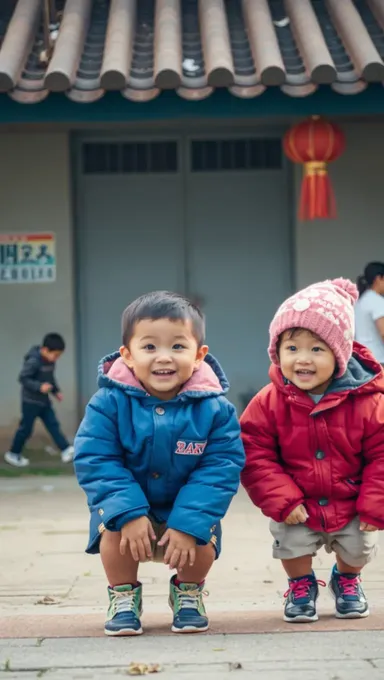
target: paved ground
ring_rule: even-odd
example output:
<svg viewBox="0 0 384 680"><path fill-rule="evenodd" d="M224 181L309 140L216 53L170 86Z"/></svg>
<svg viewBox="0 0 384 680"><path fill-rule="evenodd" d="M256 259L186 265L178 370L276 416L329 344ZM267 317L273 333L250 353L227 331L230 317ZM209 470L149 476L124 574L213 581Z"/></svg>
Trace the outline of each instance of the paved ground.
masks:
<svg viewBox="0 0 384 680"><path fill-rule="evenodd" d="M7 669L0 672L1 680L20 679L29 680L43 677L47 680L91 679L100 680L116 678L129 675L131 664L144 670L152 665L159 668L158 680L195 680L201 676L211 680L254 680L261 677L265 680L381 680L384 674L384 633L359 632L296 634L237 635L189 636L158 638L150 636L132 639L61 639L0 641L0 668Z"/></svg>
<svg viewBox="0 0 384 680"><path fill-rule="evenodd" d="M72 477L0 479L0 676L11 673L12 677L82 678L107 676L126 672L131 662L162 664L161 678L180 677L186 680L206 671L211 680L239 671L239 678L253 677L259 669L266 680L317 679L363 678L368 671L370 680L384 677L384 564L382 556L366 569L364 583L371 605L372 614L368 619L346 623L333 618L332 602L326 590L322 591L319 609L320 621L307 627L284 624L281 619L281 603L286 584L279 563L271 559L271 544L267 520L254 510L243 492L238 495L224 524L223 555L213 569L207 585L210 595L206 602L211 622L210 635L176 638L170 635L170 612L167 607L169 571L161 565L145 564L139 575L145 586L143 622L147 635L135 640L109 640L103 638L102 627L106 603L105 581L99 559L84 554L88 516L84 497ZM317 577L327 580L333 557L322 553L316 560Z"/></svg>

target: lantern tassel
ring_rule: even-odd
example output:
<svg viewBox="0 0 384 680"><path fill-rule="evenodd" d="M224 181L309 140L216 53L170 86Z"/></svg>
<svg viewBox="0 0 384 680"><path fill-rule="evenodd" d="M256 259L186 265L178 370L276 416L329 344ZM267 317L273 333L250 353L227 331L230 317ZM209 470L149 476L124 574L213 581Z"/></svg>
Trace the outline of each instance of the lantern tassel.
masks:
<svg viewBox="0 0 384 680"><path fill-rule="evenodd" d="M304 167L304 176L302 184L299 211L299 219L304 220L327 219L336 217L336 203L333 190L327 170L327 166L325 162L307 162Z"/></svg>

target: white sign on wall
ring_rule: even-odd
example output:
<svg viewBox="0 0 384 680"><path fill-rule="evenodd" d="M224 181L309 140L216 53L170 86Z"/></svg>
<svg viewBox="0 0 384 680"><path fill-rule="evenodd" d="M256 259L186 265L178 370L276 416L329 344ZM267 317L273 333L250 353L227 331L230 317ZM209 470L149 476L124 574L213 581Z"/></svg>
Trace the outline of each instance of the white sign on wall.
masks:
<svg viewBox="0 0 384 680"><path fill-rule="evenodd" d="M15 234L0 234L0 283L40 283L55 282L56 276L55 237L53 233Z"/></svg>

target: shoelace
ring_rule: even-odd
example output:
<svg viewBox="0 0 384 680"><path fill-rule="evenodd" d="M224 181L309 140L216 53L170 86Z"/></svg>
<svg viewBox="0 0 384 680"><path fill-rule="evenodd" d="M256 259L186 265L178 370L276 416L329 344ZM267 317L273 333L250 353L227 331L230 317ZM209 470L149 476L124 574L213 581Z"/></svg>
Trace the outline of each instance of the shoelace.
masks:
<svg viewBox="0 0 384 680"><path fill-rule="evenodd" d="M135 595L134 591L121 591L112 590L112 600L115 613L134 612L135 608Z"/></svg>
<svg viewBox="0 0 384 680"><path fill-rule="evenodd" d="M288 590L284 594L284 598L288 597L291 592L293 595L294 599L299 599L307 597L311 586L313 585L313 581L305 578L299 580L290 582ZM327 586L325 582L321 580L317 580L317 584L323 587Z"/></svg>
<svg viewBox="0 0 384 680"><path fill-rule="evenodd" d="M177 596L178 602L180 609L198 609L199 601L203 595L208 596L209 595L208 591L201 591L198 589L191 590L185 590L177 592Z"/></svg>
<svg viewBox="0 0 384 680"><path fill-rule="evenodd" d="M358 576L351 578L340 575L339 578L340 589L342 590L343 595L352 596L358 596L358 589L360 582L360 580Z"/></svg>

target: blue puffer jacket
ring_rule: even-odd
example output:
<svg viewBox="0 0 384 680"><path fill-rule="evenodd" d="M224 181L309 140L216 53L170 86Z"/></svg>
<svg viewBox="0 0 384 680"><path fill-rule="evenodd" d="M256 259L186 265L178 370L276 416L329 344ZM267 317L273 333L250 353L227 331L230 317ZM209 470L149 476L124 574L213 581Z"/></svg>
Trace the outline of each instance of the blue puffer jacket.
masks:
<svg viewBox="0 0 384 680"><path fill-rule="evenodd" d="M89 403L75 440L75 471L80 485L86 493L91 514L88 553L99 552L100 535L104 529L119 531L124 524L140 516L151 514L158 522L167 522L168 527L193 535L199 544L206 544L210 541L212 528L223 518L239 485L239 479L245 460L239 425L234 408L224 396L230 386L218 362L210 354L174 400L164 402L147 394L132 372L121 359L118 352L100 361L98 383L100 388Z"/></svg>

